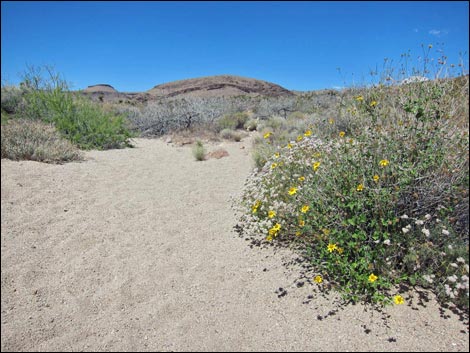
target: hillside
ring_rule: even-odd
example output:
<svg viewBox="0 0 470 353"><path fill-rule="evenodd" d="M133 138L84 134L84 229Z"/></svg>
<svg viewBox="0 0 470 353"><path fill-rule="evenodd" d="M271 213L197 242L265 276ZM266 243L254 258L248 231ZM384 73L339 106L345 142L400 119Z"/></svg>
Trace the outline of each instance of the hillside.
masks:
<svg viewBox="0 0 470 353"><path fill-rule="evenodd" d="M152 95L159 97L192 96L204 97L250 95L251 96L281 96L294 95L290 91L276 84L260 80L230 75L219 75L176 81L158 85L148 91Z"/></svg>

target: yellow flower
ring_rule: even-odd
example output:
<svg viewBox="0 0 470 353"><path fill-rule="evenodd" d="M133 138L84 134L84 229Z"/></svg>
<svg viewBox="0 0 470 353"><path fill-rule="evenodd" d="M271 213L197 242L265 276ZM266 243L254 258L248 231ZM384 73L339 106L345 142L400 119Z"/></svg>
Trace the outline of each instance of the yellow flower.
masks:
<svg viewBox="0 0 470 353"><path fill-rule="evenodd" d="M327 247L327 248L330 253L337 249L337 246L338 245L334 244L329 243Z"/></svg>
<svg viewBox="0 0 470 353"><path fill-rule="evenodd" d="M291 149L293 147L291 143L288 143L287 146L287 148Z"/></svg>
<svg viewBox="0 0 470 353"><path fill-rule="evenodd" d="M335 122L333 118L330 118L329 120L329 124L334 124L334 122Z"/></svg>
<svg viewBox="0 0 470 353"><path fill-rule="evenodd" d="M278 165L277 163L273 163L272 162L271 169L275 169Z"/></svg>
<svg viewBox="0 0 470 353"><path fill-rule="evenodd" d="M314 159L315 158L319 158L321 155L321 153L319 152L317 152L313 154Z"/></svg>
<svg viewBox="0 0 470 353"><path fill-rule="evenodd" d="M277 230L273 228L272 228L268 230L268 232L270 236L276 236Z"/></svg>
<svg viewBox="0 0 470 353"><path fill-rule="evenodd" d="M297 141L301 141L303 138L302 134L301 136L300 134L297 138Z"/></svg>
<svg viewBox="0 0 470 353"><path fill-rule="evenodd" d="M276 216L276 212L272 210L271 209L268 213L268 217L271 218L275 217Z"/></svg>
<svg viewBox="0 0 470 353"><path fill-rule="evenodd" d="M372 273L368 278L369 282L373 283L374 282L378 279L378 277Z"/></svg>
<svg viewBox="0 0 470 353"><path fill-rule="evenodd" d="M388 165L389 165L389 161L386 159L384 159L380 161L379 164L380 166L384 167Z"/></svg>
<svg viewBox="0 0 470 353"><path fill-rule="evenodd" d="M317 171L320 165L320 162L315 162L313 165L313 170L316 171Z"/></svg>
<svg viewBox="0 0 470 353"><path fill-rule="evenodd" d="M343 131L342 130L339 134L339 135L342 139L345 135L345 132Z"/></svg>
<svg viewBox="0 0 470 353"><path fill-rule="evenodd" d="M404 299L401 295L397 295L393 297L394 303L398 305L403 304L405 303Z"/></svg>
<svg viewBox="0 0 470 353"><path fill-rule="evenodd" d="M348 141L351 145L354 141L351 137Z"/></svg>
<svg viewBox="0 0 470 353"><path fill-rule="evenodd" d="M360 95L356 97L356 100L359 101L363 101L364 99L365 98L361 95Z"/></svg>
<svg viewBox="0 0 470 353"><path fill-rule="evenodd" d="M359 184L356 189L358 191L362 191L364 187L363 184Z"/></svg>
<svg viewBox="0 0 470 353"><path fill-rule="evenodd" d="M318 276L315 276L313 280L315 280L313 281L319 284L322 283L323 279L321 275L316 275Z"/></svg>
<svg viewBox="0 0 470 353"><path fill-rule="evenodd" d="M272 229L276 229L274 230L279 231L281 229L281 225L278 223L276 223L273 227Z"/></svg>
<svg viewBox="0 0 470 353"><path fill-rule="evenodd" d="M267 241L272 241L273 239L271 235L268 235L266 238Z"/></svg>
<svg viewBox="0 0 470 353"><path fill-rule="evenodd" d="M267 139L273 134L270 132L266 132L268 133L265 133L263 137L266 139Z"/></svg>
<svg viewBox="0 0 470 353"><path fill-rule="evenodd" d="M344 249L340 247L338 248L337 249L338 253L341 254L344 252Z"/></svg>
<svg viewBox="0 0 470 353"><path fill-rule="evenodd" d="M307 130L306 132L305 130L304 136L307 137L311 136L312 134L311 130Z"/></svg>
<svg viewBox="0 0 470 353"><path fill-rule="evenodd" d="M327 236L330 234L330 230L328 229L322 229L323 234Z"/></svg>
<svg viewBox="0 0 470 353"><path fill-rule="evenodd" d="M299 226L303 227L305 225L305 221L303 220L299 220Z"/></svg>
<svg viewBox="0 0 470 353"><path fill-rule="evenodd" d="M376 184L379 180L379 176L378 175L374 175L373 178L374 182L376 182Z"/></svg>
<svg viewBox="0 0 470 353"><path fill-rule="evenodd" d="M377 104L377 103L375 100L371 102L370 105L371 107L375 107Z"/></svg>
<svg viewBox="0 0 470 353"><path fill-rule="evenodd" d="M280 157L280 155L277 151L274 155L274 159L275 157L276 159Z"/></svg>
<svg viewBox="0 0 470 353"><path fill-rule="evenodd" d="M301 210L302 213L304 213L308 212L309 208L309 206L308 205L304 205Z"/></svg>
<svg viewBox="0 0 470 353"><path fill-rule="evenodd" d="M301 176L297 179L302 182L305 180L305 177L303 176Z"/></svg>
<svg viewBox="0 0 470 353"><path fill-rule="evenodd" d="M300 236L301 234L301 232L300 231L296 231L295 234L296 236Z"/></svg>
<svg viewBox="0 0 470 353"><path fill-rule="evenodd" d="M288 195L292 195L296 194L297 190L297 188L295 187L291 187L288 192L290 194Z"/></svg>
<svg viewBox="0 0 470 353"><path fill-rule="evenodd" d="M252 212L255 213L256 213L258 209L261 204L261 201L257 200L253 206L252 207Z"/></svg>

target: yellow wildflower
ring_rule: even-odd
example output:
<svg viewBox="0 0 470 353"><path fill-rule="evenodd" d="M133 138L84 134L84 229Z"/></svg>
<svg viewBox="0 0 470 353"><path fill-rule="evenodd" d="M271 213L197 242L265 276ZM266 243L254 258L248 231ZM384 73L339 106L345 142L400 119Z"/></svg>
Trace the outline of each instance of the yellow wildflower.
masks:
<svg viewBox="0 0 470 353"><path fill-rule="evenodd" d="M337 246L338 245L334 244L329 243L327 247L327 248L330 253L337 249Z"/></svg>
<svg viewBox="0 0 470 353"><path fill-rule="evenodd" d="M277 230L273 228L272 228L268 230L268 232L270 236L276 236Z"/></svg>
<svg viewBox="0 0 470 353"><path fill-rule="evenodd" d="M364 187L363 184L359 184L356 189L358 191L362 191Z"/></svg>
<svg viewBox="0 0 470 353"><path fill-rule="evenodd" d="M268 139L272 134L272 132L268 132L266 133L265 133L263 137L266 139Z"/></svg>
<svg viewBox="0 0 470 353"><path fill-rule="evenodd" d="M344 249L340 247L338 247L337 250L339 254L342 254L344 251Z"/></svg>
<svg viewBox="0 0 470 353"><path fill-rule="evenodd" d="M363 101L364 99L365 98L361 95L357 96L355 99L358 101Z"/></svg>
<svg viewBox="0 0 470 353"><path fill-rule="evenodd" d="M375 107L377 104L377 100L376 102L375 100L371 102L370 105L371 107Z"/></svg>
<svg viewBox="0 0 470 353"><path fill-rule="evenodd" d="M261 204L261 201L257 200L253 206L252 207L252 212L255 213L256 213L258 209Z"/></svg>
<svg viewBox="0 0 470 353"><path fill-rule="evenodd" d="M282 226L278 223L277 223L273 226L273 230L274 229L277 231L279 231L281 227Z"/></svg>
<svg viewBox="0 0 470 353"><path fill-rule="evenodd" d="M273 163L272 162L271 169L275 169L278 165L277 163Z"/></svg>
<svg viewBox="0 0 470 353"><path fill-rule="evenodd" d="M311 136L312 134L311 130L307 130L306 132L305 130L304 136L307 137Z"/></svg>
<svg viewBox="0 0 470 353"><path fill-rule="evenodd" d="M380 178L377 174L373 176L374 183L375 181L377 183L379 180Z"/></svg>
<svg viewBox="0 0 470 353"><path fill-rule="evenodd" d="M388 165L389 165L389 161L386 159L384 159L380 161L379 164L380 166L384 167Z"/></svg>
<svg viewBox="0 0 470 353"><path fill-rule="evenodd" d="M274 159L275 157L276 159L280 157L279 151L278 153L277 151L274 155Z"/></svg>
<svg viewBox="0 0 470 353"><path fill-rule="evenodd" d="M268 217L271 218L275 217L276 216L276 212L272 210L271 209L268 213Z"/></svg>
<svg viewBox="0 0 470 353"><path fill-rule="evenodd" d="M268 235L266 238L267 241L272 241L273 239L271 235Z"/></svg>
<svg viewBox="0 0 470 353"><path fill-rule="evenodd" d="M296 194L297 190L297 188L295 187L291 187L288 192L290 194L288 195L292 195Z"/></svg>
<svg viewBox="0 0 470 353"><path fill-rule="evenodd" d="M297 179L302 182L305 180L305 177L303 176L301 176Z"/></svg>
<svg viewBox="0 0 470 353"><path fill-rule="evenodd" d="M301 232L300 231L296 231L295 234L296 236L300 236L301 234Z"/></svg>
<svg viewBox="0 0 470 353"><path fill-rule="evenodd" d="M372 283L376 281L378 278L377 276L372 273L368 278L368 281Z"/></svg>
<svg viewBox="0 0 470 353"><path fill-rule="evenodd" d="M302 134L301 136L300 134L297 138L297 141L300 142L303 138Z"/></svg>
<svg viewBox="0 0 470 353"><path fill-rule="evenodd" d="M334 124L334 122L335 122L333 118L330 118L329 120L329 124Z"/></svg>
<svg viewBox="0 0 470 353"><path fill-rule="evenodd" d="M323 234L326 236L328 236L330 234L330 230L328 229L322 229Z"/></svg>
<svg viewBox="0 0 470 353"><path fill-rule="evenodd" d="M305 221L301 219L300 221L299 219L299 226L303 227L305 225Z"/></svg>
<svg viewBox="0 0 470 353"><path fill-rule="evenodd" d="M343 131L342 130L339 134L339 135L342 139L345 135L345 132Z"/></svg>
<svg viewBox="0 0 470 353"><path fill-rule="evenodd" d="M291 149L293 147L291 143L288 143L287 146L287 148Z"/></svg>
<svg viewBox="0 0 470 353"><path fill-rule="evenodd" d="M309 208L309 206L308 205L304 205L301 210L302 213L304 213L308 212Z"/></svg>
<svg viewBox="0 0 470 353"><path fill-rule="evenodd" d="M319 284L322 283L323 279L321 275L316 275L318 276L315 276L313 280L315 280L313 281Z"/></svg>
<svg viewBox="0 0 470 353"><path fill-rule="evenodd" d="M313 170L316 171L317 171L320 165L320 162L315 162L313 165Z"/></svg>
<svg viewBox="0 0 470 353"><path fill-rule="evenodd" d="M393 297L394 303L398 305L403 304L405 303L404 299L401 295L397 295Z"/></svg>

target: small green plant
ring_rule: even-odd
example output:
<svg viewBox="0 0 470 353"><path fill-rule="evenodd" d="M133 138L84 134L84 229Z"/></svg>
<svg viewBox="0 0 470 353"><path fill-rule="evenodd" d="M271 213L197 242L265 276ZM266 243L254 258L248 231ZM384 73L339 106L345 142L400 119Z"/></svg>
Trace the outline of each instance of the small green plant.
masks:
<svg viewBox="0 0 470 353"><path fill-rule="evenodd" d="M1 157L16 160L31 160L52 163L61 163L71 161L82 160L83 157L79 150L68 141L63 138L52 125L43 123L39 121L35 121L20 119L15 119L8 121L4 126L2 123L1 134Z"/></svg>
<svg viewBox="0 0 470 353"><path fill-rule="evenodd" d="M204 146L203 145L202 141L198 140L197 140L192 150L193 156L195 157L196 161L201 161L205 160L206 152L206 150Z"/></svg>
<svg viewBox="0 0 470 353"><path fill-rule="evenodd" d="M247 122L248 118L248 114L244 112L239 112L231 114L226 114L220 118L217 122L217 127L220 131L226 129L234 130L237 129L243 128L244 124Z"/></svg>
<svg viewBox="0 0 470 353"><path fill-rule="evenodd" d="M249 119L244 125L243 127L248 131L253 131L257 130L258 122L256 119Z"/></svg>

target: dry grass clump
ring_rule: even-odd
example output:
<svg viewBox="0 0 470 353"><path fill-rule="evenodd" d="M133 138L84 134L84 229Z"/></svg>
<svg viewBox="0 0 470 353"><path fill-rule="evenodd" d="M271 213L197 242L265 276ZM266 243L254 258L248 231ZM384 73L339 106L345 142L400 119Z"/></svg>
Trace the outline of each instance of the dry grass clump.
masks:
<svg viewBox="0 0 470 353"><path fill-rule="evenodd" d="M83 160L83 157L79 150L61 136L53 126L39 121L21 120L9 120L6 124L1 126L1 158L6 158L14 160L31 160L52 163L61 163L71 161Z"/></svg>

